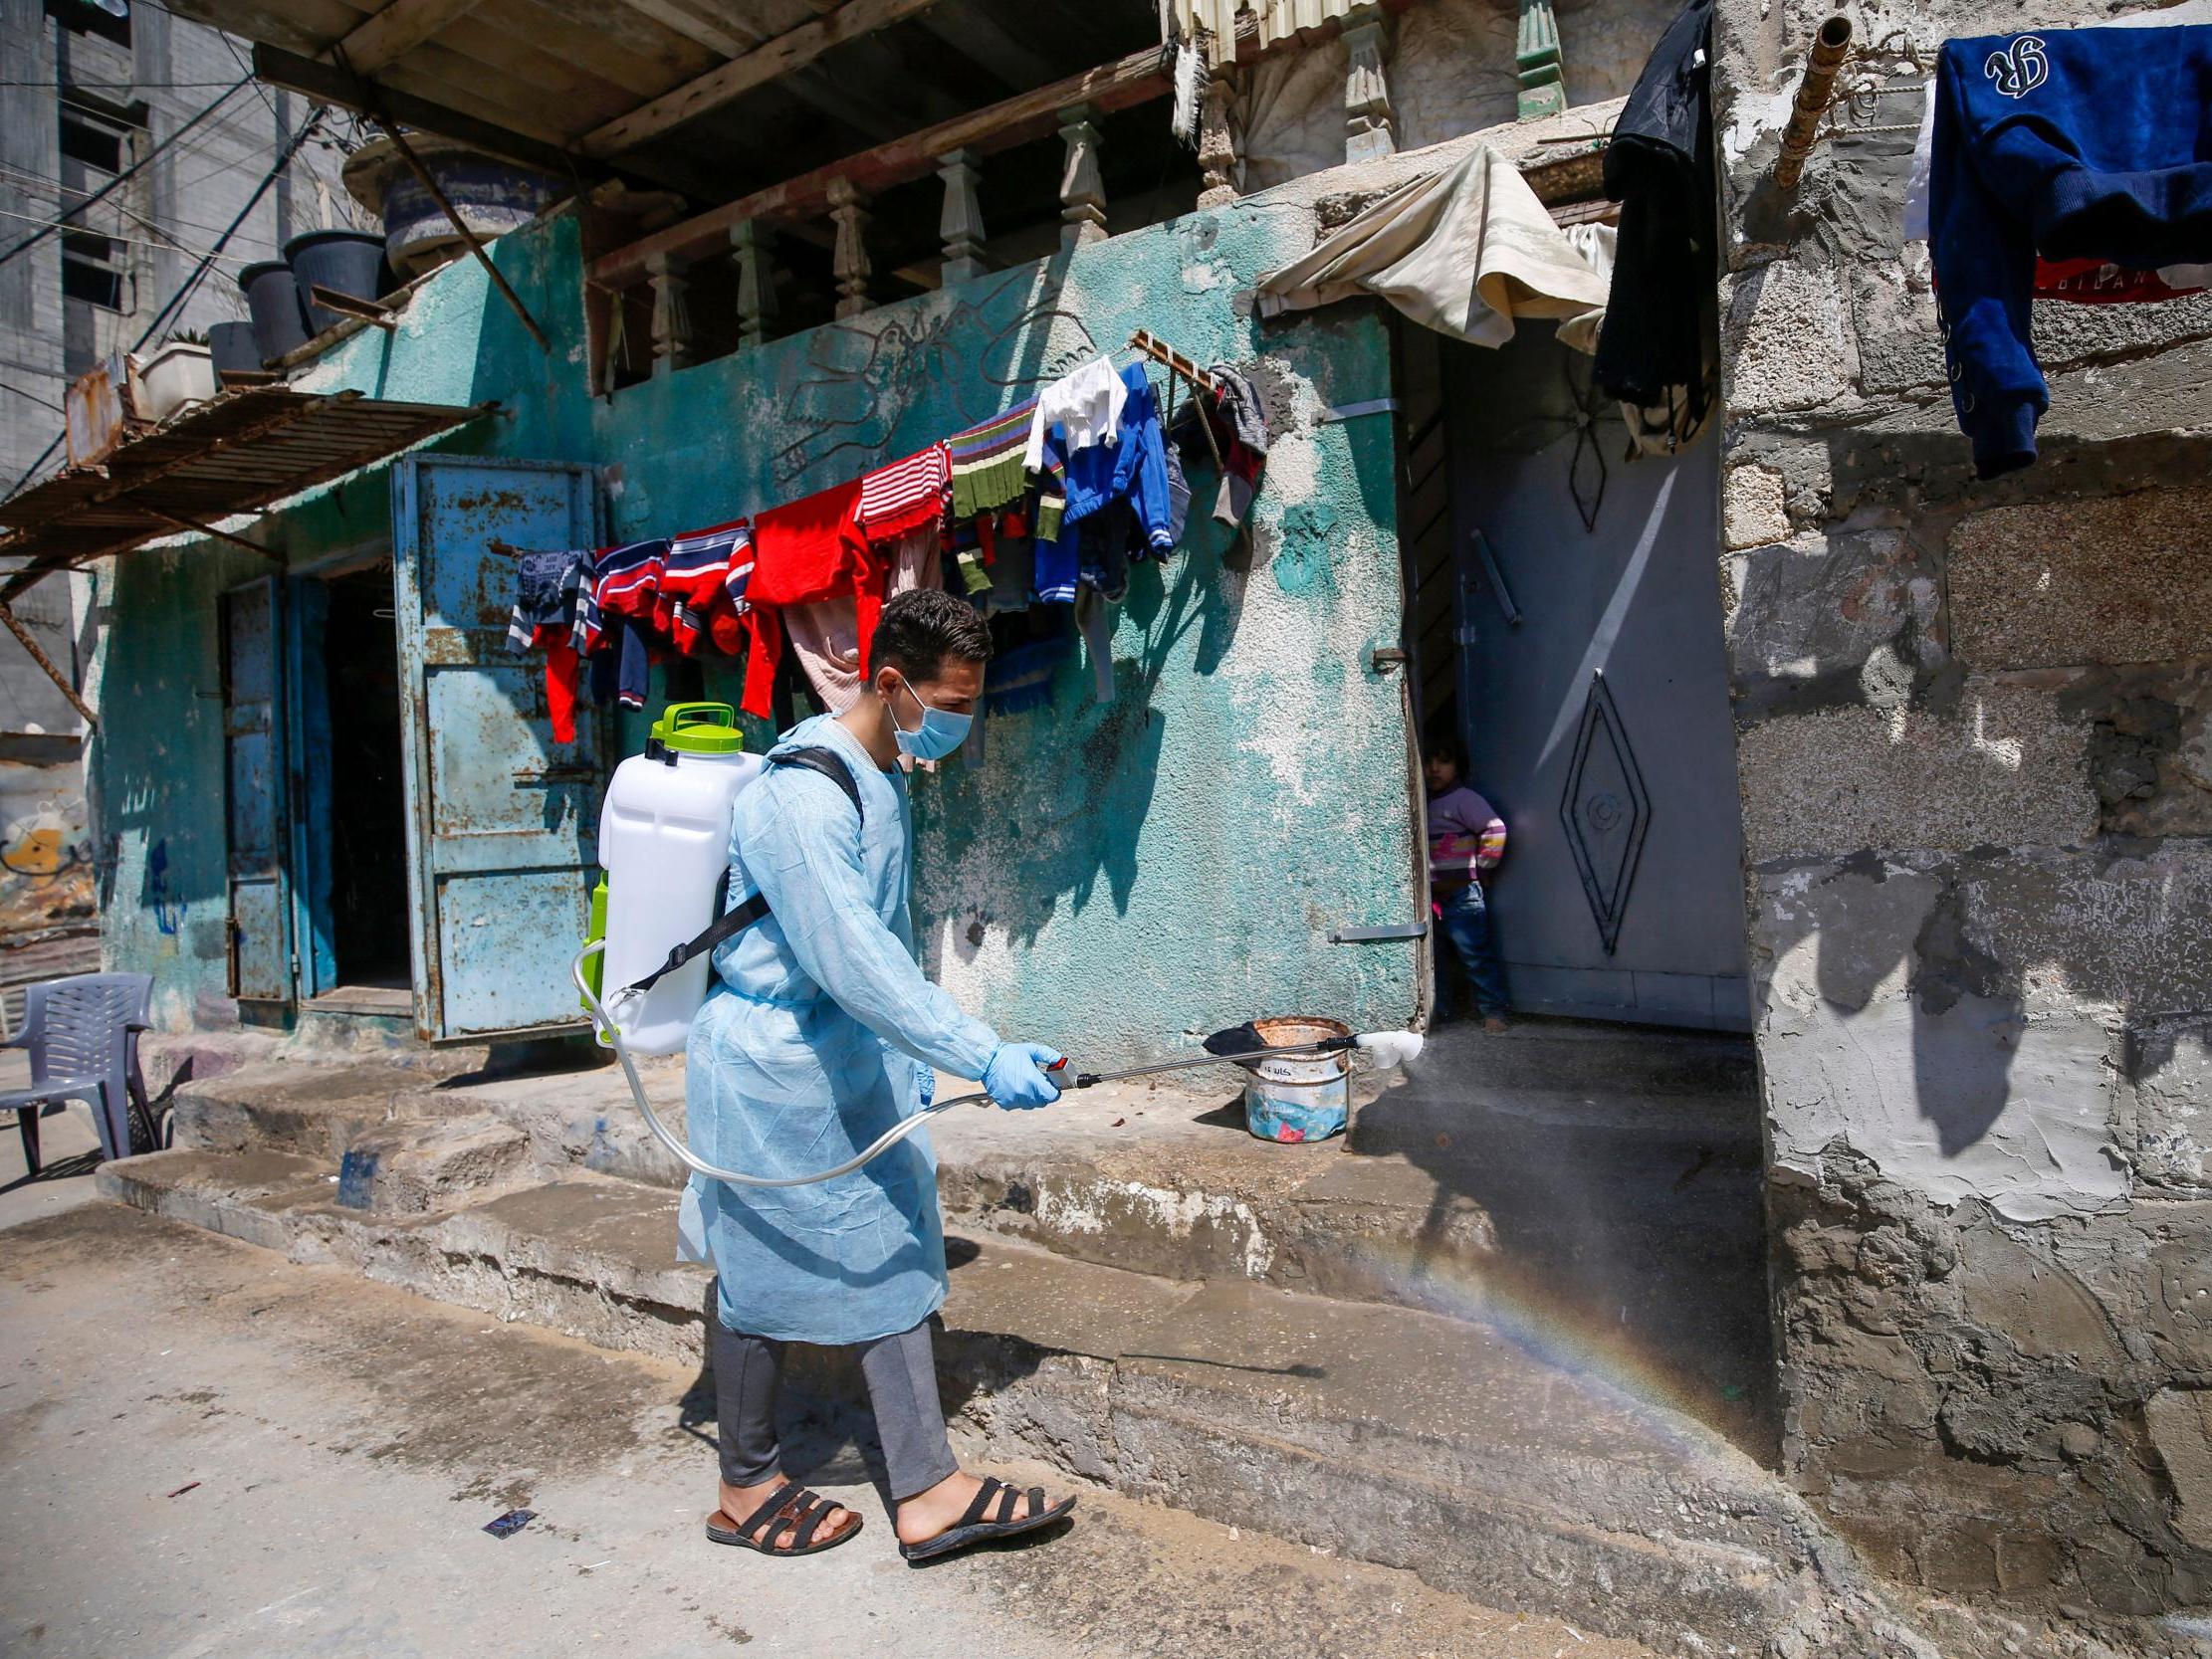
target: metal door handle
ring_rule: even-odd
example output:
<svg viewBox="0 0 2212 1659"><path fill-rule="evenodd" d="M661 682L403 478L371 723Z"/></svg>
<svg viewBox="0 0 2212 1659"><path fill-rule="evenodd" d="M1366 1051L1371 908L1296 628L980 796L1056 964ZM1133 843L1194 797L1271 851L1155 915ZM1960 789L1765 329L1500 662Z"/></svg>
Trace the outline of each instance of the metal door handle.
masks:
<svg viewBox="0 0 2212 1659"><path fill-rule="evenodd" d="M579 765L552 766L536 770L515 770L512 774L512 781L518 784L539 784L583 783L596 782L598 774L595 767Z"/></svg>
<svg viewBox="0 0 2212 1659"><path fill-rule="evenodd" d="M1509 626L1518 627L1523 619L1523 614L1516 605L1504 580L1502 572L1484 535L1478 528L1470 532L1474 548Z"/></svg>

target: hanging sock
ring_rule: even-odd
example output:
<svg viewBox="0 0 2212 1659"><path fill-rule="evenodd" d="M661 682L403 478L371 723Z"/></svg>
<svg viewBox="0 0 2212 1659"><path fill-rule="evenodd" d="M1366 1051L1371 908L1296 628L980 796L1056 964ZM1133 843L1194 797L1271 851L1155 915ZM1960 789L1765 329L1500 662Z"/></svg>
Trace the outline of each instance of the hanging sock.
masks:
<svg viewBox="0 0 2212 1659"><path fill-rule="evenodd" d="M1112 642L1113 621L1110 605L1096 589L1086 584L1079 588L1074 605L1075 619L1084 641L1085 652L1091 666L1095 693L1100 703L1111 703L1115 694Z"/></svg>

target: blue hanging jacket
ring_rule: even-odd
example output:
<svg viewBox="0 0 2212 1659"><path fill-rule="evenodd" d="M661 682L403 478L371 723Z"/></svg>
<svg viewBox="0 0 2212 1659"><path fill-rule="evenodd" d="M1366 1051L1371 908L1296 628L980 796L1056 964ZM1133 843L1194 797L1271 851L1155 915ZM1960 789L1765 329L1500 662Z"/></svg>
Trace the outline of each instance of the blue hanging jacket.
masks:
<svg viewBox="0 0 2212 1659"><path fill-rule="evenodd" d="M2036 260L2092 258L2135 270L2212 260L2212 26L2036 32L1948 41L1939 59L1930 175L1930 247L1955 409L1984 479L2030 465L2036 457L2035 430L2050 398L2032 343L2031 306Z"/></svg>

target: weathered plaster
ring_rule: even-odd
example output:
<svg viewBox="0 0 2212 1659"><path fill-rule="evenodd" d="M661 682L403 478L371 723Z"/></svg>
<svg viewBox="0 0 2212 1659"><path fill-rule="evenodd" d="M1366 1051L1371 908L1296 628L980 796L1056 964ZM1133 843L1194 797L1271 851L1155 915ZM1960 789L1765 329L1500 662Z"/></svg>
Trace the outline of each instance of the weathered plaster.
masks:
<svg viewBox="0 0 2212 1659"><path fill-rule="evenodd" d="M2009 1219L2027 1221L2105 1209L2126 1195L2124 1174L2111 1155L2104 1069L2117 1019L2107 1008L2102 1019L2065 1007L2033 1008L1963 922L1972 898L1944 873L1886 864L1868 874L1850 864L1790 871L1762 882L1760 953L1772 952L1761 1012L1768 1044L1763 1077L1773 1129L1771 1158L1777 1180L1816 1175L1824 1152L1839 1143L1862 1149L1881 1172L1946 1207L1979 1196Z"/></svg>

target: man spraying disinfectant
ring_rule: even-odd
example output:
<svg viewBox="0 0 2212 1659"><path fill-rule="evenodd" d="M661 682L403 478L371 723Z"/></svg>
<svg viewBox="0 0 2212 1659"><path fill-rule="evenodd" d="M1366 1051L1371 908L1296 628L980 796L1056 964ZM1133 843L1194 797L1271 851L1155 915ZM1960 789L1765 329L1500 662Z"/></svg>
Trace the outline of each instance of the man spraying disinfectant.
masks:
<svg viewBox="0 0 2212 1659"><path fill-rule="evenodd" d="M979 1081L1001 1108L1044 1107L1060 1093L1043 1069L1061 1058L1043 1045L1003 1041L920 973L911 930L911 812L898 758L942 759L962 743L981 696L991 637L976 610L948 592L920 588L887 601L867 657L872 675L852 709L795 726L736 803L730 862L731 901L758 893L769 914L715 950L710 992L693 1021L687 1050L689 1141L704 1161L770 1176L798 1176L856 1155L928 1103L932 1068ZM902 1555L917 1561L1056 1523L1075 1505L961 1472L946 1437L927 1321L946 1297L946 1259L933 1156L918 1134L837 1178L791 1186L737 1185L695 1175L683 1195L684 1242L719 1275L710 1340L718 1393L721 1484L708 1538L781 1556L816 1553L850 1540L862 1519L783 1477L774 1423L783 1345L791 1341L856 1348L883 1445ZM801 765L773 762L808 748Z"/></svg>
<svg viewBox="0 0 2212 1659"><path fill-rule="evenodd" d="M1251 1022L1207 1037L1202 1054L1105 1073L1065 1073L1063 1057L1035 1043L1004 1043L920 975L912 949L909 805L898 757L943 758L963 742L982 684L990 637L971 607L943 592L918 589L888 601L871 644L872 679L845 714L801 722L762 762L744 754L725 705L672 705L644 752L617 769L601 817L604 931L587 941L570 967L580 997L652 1134L694 1172L680 1208L684 1253L717 1269L717 1316L709 1329L719 1399L722 1481L708 1537L779 1557L827 1550L855 1535L861 1518L783 1478L774 1424L783 1345L793 1340L857 1349L884 1445L902 1555L917 1562L1055 1523L1075 1506L961 1473L948 1446L926 1322L946 1296L946 1262L933 1159L917 1134L932 1115L970 1104L1025 1109L1056 1101L1063 1076L1076 1089L1207 1066L1361 1053L1371 1071L1388 1072L1417 1058L1423 1038L1404 1030L1275 1045ZM686 1048L690 1145L655 1113L633 1057ZM983 1082L983 1093L930 1099L932 1067Z"/></svg>

